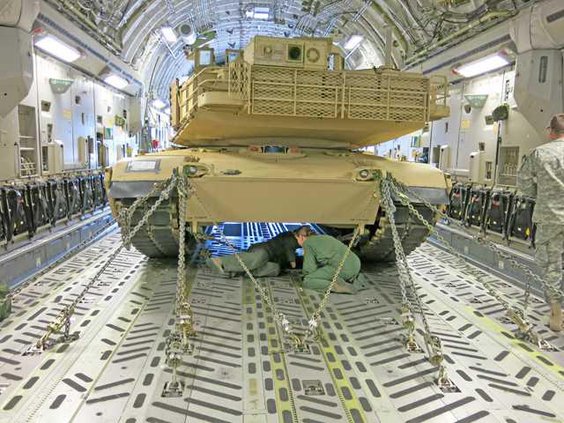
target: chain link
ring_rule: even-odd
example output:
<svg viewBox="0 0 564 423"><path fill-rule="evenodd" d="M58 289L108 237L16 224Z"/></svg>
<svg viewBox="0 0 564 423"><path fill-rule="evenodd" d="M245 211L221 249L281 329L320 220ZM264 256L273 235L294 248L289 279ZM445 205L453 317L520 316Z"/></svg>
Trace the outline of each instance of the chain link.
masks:
<svg viewBox="0 0 564 423"><path fill-rule="evenodd" d="M445 244L445 248L459 260L460 264L464 266L468 273L472 274L486 289L490 295L492 295L507 311L512 307L491 284L491 283L485 280L482 271L476 271L471 267L460 253L452 247L444 237L438 233L435 227L429 223L413 205L407 196L395 187L392 182L390 185L402 204L408 207L410 213L417 218L436 239Z"/></svg>
<svg viewBox="0 0 564 423"><path fill-rule="evenodd" d="M177 273L176 302L175 304L177 323L176 321L177 329L180 333L182 341L181 345L183 350L189 352L192 350L188 337L195 335L193 313L187 297L186 276L186 211L189 194L187 187L186 178L183 174L178 177L177 189L178 195L179 247Z"/></svg>

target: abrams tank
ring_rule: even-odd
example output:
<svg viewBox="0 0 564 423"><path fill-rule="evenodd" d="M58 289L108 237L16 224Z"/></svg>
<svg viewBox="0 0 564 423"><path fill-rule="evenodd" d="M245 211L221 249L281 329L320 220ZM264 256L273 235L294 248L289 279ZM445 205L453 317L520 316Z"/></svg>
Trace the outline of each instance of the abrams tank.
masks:
<svg viewBox="0 0 564 423"><path fill-rule="evenodd" d="M433 204L447 204L447 182L442 172L429 166L387 159L365 153L362 149L421 129L428 121L448 116L446 78L397 71L388 67L365 70L345 70L343 57L329 38L280 38L256 36L244 50L226 50L224 65L216 66L213 48L200 48L193 51L194 73L184 84L173 83L170 90L172 124L176 131L173 141L175 149L143 155L116 164L106 175L111 206L115 216L144 196L147 202L131 214L129 225L134 226L154 206L159 192L153 188L176 173L187 176L191 190L183 215L179 216L178 196L173 195L160 203L132 239L132 244L150 258L178 255L178 229L181 218L186 221L188 245L195 246L198 233L215 222L308 222L317 224L344 240L351 237L354 228L361 224L363 229L356 247L363 260L389 261L395 258L390 225L381 205L381 196L375 174L390 174ZM428 235L428 230L397 201L395 219L406 254L416 248ZM422 204L412 204L432 224L436 216Z"/></svg>

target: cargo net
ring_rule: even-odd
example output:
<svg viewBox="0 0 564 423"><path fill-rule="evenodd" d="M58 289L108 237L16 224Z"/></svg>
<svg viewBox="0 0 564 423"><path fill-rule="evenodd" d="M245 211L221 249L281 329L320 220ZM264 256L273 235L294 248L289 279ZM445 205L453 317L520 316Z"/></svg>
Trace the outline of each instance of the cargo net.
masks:
<svg viewBox="0 0 564 423"><path fill-rule="evenodd" d="M430 106L440 95L439 102L446 101L446 84L442 85L436 79L431 86L431 80L421 75L391 71L360 72L356 71L325 71L254 65L250 65L239 61L230 64L229 92L233 95L240 95L247 105L248 113L255 115L290 116L338 119L387 120L403 122L419 122L429 120Z"/></svg>

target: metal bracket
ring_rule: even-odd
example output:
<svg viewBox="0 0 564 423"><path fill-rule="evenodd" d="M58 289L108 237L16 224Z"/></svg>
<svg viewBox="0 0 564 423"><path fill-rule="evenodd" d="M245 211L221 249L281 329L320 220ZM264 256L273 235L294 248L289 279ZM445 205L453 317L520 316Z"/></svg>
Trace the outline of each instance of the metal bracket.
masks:
<svg viewBox="0 0 564 423"><path fill-rule="evenodd" d="M302 384L304 389L305 395L310 396L314 396L325 395L325 391L322 382L319 380L303 380Z"/></svg>
<svg viewBox="0 0 564 423"><path fill-rule="evenodd" d="M440 390L445 393L454 393L461 392L459 388L449 379L445 376L444 378L440 378L440 377L435 380L435 382Z"/></svg>
<svg viewBox="0 0 564 423"><path fill-rule="evenodd" d="M400 339L402 343L406 349L407 352L412 353L421 353L423 352L422 348L418 345L413 334L409 335L402 335Z"/></svg>
<svg viewBox="0 0 564 423"><path fill-rule="evenodd" d="M182 397L184 389L184 383L180 381L176 380L172 380L165 383L161 396L166 398L177 397Z"/></svg>
<svg viewBox="0 0 564 423"><path fill-rule="evenodd" d="M39 355L44 352L44 349L40 347L37 346L37 344L32 344L29 348L22 353L23 356L34 356Z"/></svg>
<svg viewBox="0 0 564 423"><path fill-rule="evenodd" d="M284 342L285 350L288 352L299 354L311 354L311 350L309 345L307 341L308 340L306 334L302 334L288 333Z"/></svg>

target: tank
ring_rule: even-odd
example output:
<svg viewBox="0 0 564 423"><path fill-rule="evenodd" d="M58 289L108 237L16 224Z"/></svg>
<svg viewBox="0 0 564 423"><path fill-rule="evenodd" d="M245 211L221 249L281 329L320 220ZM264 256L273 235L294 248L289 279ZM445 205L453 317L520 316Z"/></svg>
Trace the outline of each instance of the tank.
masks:
<svg viewBox="0 0 564 423"><path fill-rule="evenodd" d="M389 261L395 258L390 226L382 208L380 194L374 172L389 173L434 205L448 204L447 181L443 172L430 166L378 157L363 151L364 147L377 144L423 128L430 121L448 116L446 78L403 72L387 67L364 70L345 70L343 57L329 38L280 38L256 36L244 50L226 50L222 65L215 65L214 49L202 48L193 50L194 74L182 84L175 80L170 89L172 125L177 132L172 141L177 148L143 155L120 162L107 171L106 180L111 206L115 217L139 198L146 197L146 204L131 214L130 225L134 226L155 203L159 194L153 188L176 172L187 175L191 189L184 215L179 216L178 197L174 194L154 208L154 212L133 238L132 244L149 257L177 256L179 221L186 220L188 245L195 246L197 234L215 222L311 222L345 241L356 227L363 224L363 231L356 247L361 258L372 261ZM406 254L420 245L428 235L427 229L398 202L395 218ZM435 215L421 204L413 203L430 223L435 223Z"/></svg>

